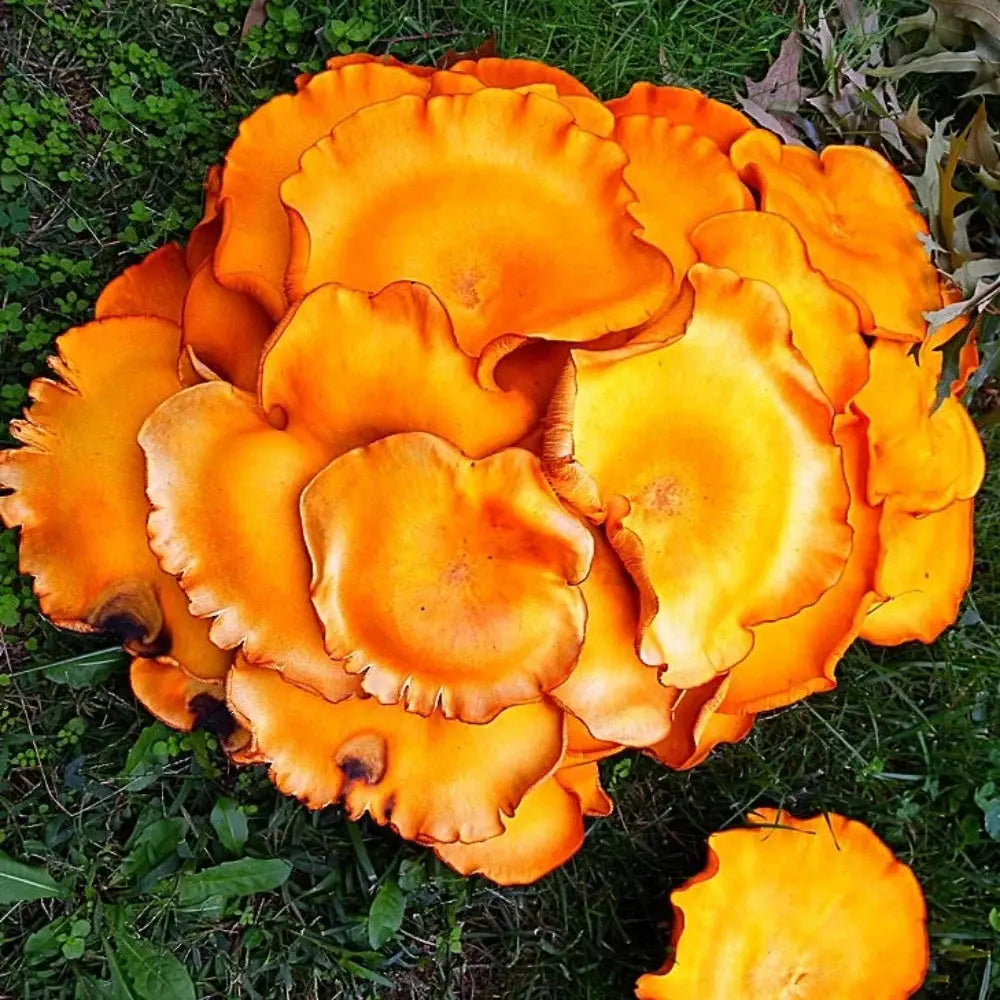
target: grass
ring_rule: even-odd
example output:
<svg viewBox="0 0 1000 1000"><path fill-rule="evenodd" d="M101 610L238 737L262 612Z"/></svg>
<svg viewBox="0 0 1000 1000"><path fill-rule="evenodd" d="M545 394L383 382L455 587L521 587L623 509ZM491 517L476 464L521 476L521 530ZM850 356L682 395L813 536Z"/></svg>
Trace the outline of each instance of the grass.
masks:
<svg viewBox="0 0 1000 1000"><path fill-rule="evenodd" d="M979 504L977 577L960 625L933 647L882 651L858 645L847 655L838 691L761 720L752 736L689 774L673 774L638 756L607 762L604 773L617 813L591 827L584 850L567 866L532 888L504 890L456 877L425 853L368 823L350 824L336 808L313 814L274 793L262 769L231 770L210 736L171 734L134 705L120 656L106 654L51 666L95 648L45 625L16 566L16 538L0 534L0 699L0 848L21 861L44 868L65 888L61 897L0 907L0 999L180 997L177 961L187 969L199 998L518 998L616 999L630 995L636 974L661 963L668 934L668 891L701 866L706 834L736 822L756 803L842 812L870 823L918 873L930 903L933 967L922 997L952 1000L1000 995L991 960L1000 933L1000 877L985 820L1000 811L1000 472L991 471ZM424 62L495 32L501 52L551 60L580 75L604 97L622 92L638 78L679 80L728 98L745 73L761 71L793 21L792 7L760 0L632 0L272 3L265 31L239 43L244 0L10 0L0 10L0 283L0 417L15 416L56 334L88 316L101 284L137 256L186 230L198 218L202 171L221 156L241 116L332 51L367 46ZM292 867L251 868L257 886L281 882L276 890L238 894L231 883L207 891L195 873L237 858L282 859ZM764 919L733 901L733 919Z"/></svg>

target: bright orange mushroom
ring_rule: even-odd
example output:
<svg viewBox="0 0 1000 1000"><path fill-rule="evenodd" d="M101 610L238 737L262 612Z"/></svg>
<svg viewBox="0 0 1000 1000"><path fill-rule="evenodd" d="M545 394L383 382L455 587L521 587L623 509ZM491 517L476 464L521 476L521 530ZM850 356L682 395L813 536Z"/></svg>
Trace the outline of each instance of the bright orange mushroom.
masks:
<svg viewBox="0 0 1000 1000"><path fill-rule="evenodd" d="M138 263L129 267L109 283L102 292L95 305L95 318L99 320L127 316L145 316L161 318L175 324L181 323L183 305L190 279L184 253L176 244L170 243L152 252Z"/></svg>
<svg viewBox="0 0 1000 1000"><path fill-rule="evenodd" d="M712 140L723 153L727 153L733 142L753 127L751 121L734 108L713 100L693 89L654 85L643 81L634 85L627 95L607 102L608 108L620 119L634 114L662 118L672 125L689 125L699 134Z"/></svg>
<svg viewBox="0 0 1000 1000"><path fill-rule="evenodd" d="M289 304L283 285L289 250L288 228L278 192L282 181L294 172L302 154L342 119L369 105L405 94L425 94L430 84L402 68L366 60L344 64L315 76L296 94L276 97L243 121L237 139L227 154L218 203L224 226L215 257L216 276L225 286L253 294L274 320L280 319Z"/></svg>
<svg viewBox="0 0 1000 1000"><path fill-rule="evenodd" d="M486 58L439 70L360 53L337 58L246 119L223 165L205 178L205 211L183 250L171 243L121 274L99 296L96 321L61 337L56 379L35 382L30 413L11 427L23 447L0 455L0 517L22 530L21 561L49 618L72 629L115 631L135 657L130 674L136 697L169 726L214 728L234 763L269 763L276 785L315 808L338 801L437 851L451 866L505 883L531 882L571 856L583 842L583 816L608 813L595 764L629 745L677 769L699 764L716 745L746 737L758 712L833 686L836 661L856 633L884 643L933 638L955 616L971 570L972 497L982 481L982 448L959 396L979 356L967 344L948 398L934 407L946 328L925 339L922 311L946 300L917 237L922 228L898 175L870 150L792 151L698 92L643 84L605 105L569 74L537 62Z"/></svg>
<svg viewBox="0 0 1000 1000"><path fill-rule="evenodd" d="M553 698L580 720L595 739L627 746L647 746L664 739L671 728L672 708L679 692L660 683L657 669L642 663L635 650L635 631L639 613L639 593L603 535L595 532L595 553L590 573L580 586L587 608L587 630L579 657L570 676L551 692Z"/></svg>
<svg viewBox="0 0 1000 1000"><path fill-rule="evenodd" d="M826 1000L833 997L872 1000L904 1000L917 992L926 974L929 956L925 902L915 875L863 824L832 813L801 820L779 810L759 809L748 817L749 828L715 833L709 838L707 869L671 894L675 917L674 954L661 971L640 976L636 989L637 1000Z"/></svg>
<svg viewBox="0 0 1000 1000"><path fill-rule="evenodd" d="M684 336L673 344L599 353L574 351L575 385L556 396L546 451L547 471L556 489L579 507L605 519L609 539L640 589L638 652L644 663L665 665L664 682L676 687L697 687L735 665L751 651L751 625L788 616L816 600L842 573L852 539L846 516L848 497L840 455L831 434L833 414L810 370L791 348L787 315L777 295L763 283L741 280L730 272L697 265L688 274L695 291L695 312ZM642 400L641 405L622 409L619 399Z"/></svg>
<svg viewBox="0 0 1000 1000"><path fill-rule="evenodd" d="M476 362L459 349L447 312L426 287L399 281L373 296L336 285L320 286L291 311L267 347L260 375L260 400L266 413L284 412L290 434L314 438L332 457L396 431L423 430L446 437L471 457L483 457L518 441L543 417L543 395L530 386L521 389L522 379L513 380L510 391L488 391L478 383Z"/></svg>
<svg viewBox="0 0 1000 1000"><path fill-rule="evenodd" d="M880 595L862 624L860 635L867 640L884 645L894 645L907 641L933 642L958 616L960 604L971 580L973 561L973 504L971 500L955 500L941 510L924 514L913 514L891 500L885 503L880 525L881 550L876 576L876 588Z"/></svg>
<svg viewBox="0 0 1000 1000"><path fill-rule="evenodd" d="M744 181L760 193L762 210L782 216L794 225L805 243L812 265L861 307L864 315L871 316L875 335L912 342L924 339L927 326L922 313L940 306L937 273L917 234L927 234L927 226L913 205L913 195L900 175L883 156L861 146L829 146L818 155L801 147L783 146L775 135L756 129L742 136L732 147L730 157Z"/></svg>
<svg viewBox="0 0 1000 1000"><path fill-rule="evenodd" d="M626 156L617 144L576 127L568 109L538 96L486 88L472 94L431 98L407 97L368 107L347 119L302 156L300 170L282 184L281 193L293 226L288 291L298 297L329 280L373 292L400 278L428 284L446 307L461 348L475 358L492 341L507 335L582 342L645 322L667 296L671 273L665 257L635 236L638 225L628 209L635 196L621 178Z"/></svg>
<svg viewBox="0 0 1000 1000"><path fill-rule="evenodd" d="M237 661L228 677L228 702L238 720L252 733L252 749L270 762L272 777L279 789L316 809L342 800L352 818L367 812L377 823L390 824L404 838L442 843L475 843L504 833L503 817L511 817L525 796L553 771L563 754L562 713L547 700L509 708L484 725L472 725L437 714L428 718L371 699L351 698L335 705L285 680L279 672Z"/></svg>
<svg viewBox="0 0 1000 1000"><path fill-rule="evenodd" d="M642 236L666 254L674 271L675 283L680 283L697 257L690 235L700 223L720 214L753 208L753 198L726 157L711 139L701 135L689 125L673 125L667 118L642 115L631 115L617 119L613 138L627 153L629 162L625 169L625 180L636 193L638 201L632 212L643 226Z"/></svg>
<svg viewBox="0 0 1000 1000"><path fill-rule="evenodd" d="M875 504L893 498L914 514L940 510L956 500L970 500L979 489L986 468L982 443L968 412L956 397L950 394L937 406L937 384L942 358L929 342L923 344L915 358L908 344L880 340L871 347L871 377L857 397L857 406L870 420L869 439L871 470L868 483L869 500Z"/></svg>
<svg viewBox="0 0 1000 1000"><path fill-rule="evenodd" d="M434 846L435 854L463 875L480 874L501 885L522 885L536 881L569 859L582 846L584 838L583 816L608 816L614 807L601 787L596 763L583 763L563 767L527 793L512 817L506 820L504 832L492 838L472 844L455 843Z"/></svg>
<svg viewBox="0 0 1000 1000"><path fill-rule="evenodd" d="M574 667L583 639L587 608L578 586L590 570L594 540L585 526L562 507L544 479L538 459L522 449L507 449L474 461L439 437L424 433L390 435L335 459L312 481L302 496L303 527L313 566L313 601L324 627L326 651L352 673L362 674L364 689L385 704L403 703L407 711L483 723L508 706L534 701L563 681Z"/></svg>

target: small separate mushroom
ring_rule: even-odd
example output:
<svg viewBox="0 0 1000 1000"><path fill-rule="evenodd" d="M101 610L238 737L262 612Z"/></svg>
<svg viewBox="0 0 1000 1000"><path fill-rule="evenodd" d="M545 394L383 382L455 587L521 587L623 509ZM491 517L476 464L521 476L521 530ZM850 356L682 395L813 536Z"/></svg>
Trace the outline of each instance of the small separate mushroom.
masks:
<svg viewBox="0 0 1000 1000"><path fill-rule="evenodd" d="M706 869L672 894L674 912L673 955L662 970L639 977L635 995L641 1000L905 1000L918 990L929 966L925 900L913 874L872 831L860 823L832 813L801 820L777 809L758 809L747 818L751 828L729 830L709 837Z"/></svg>

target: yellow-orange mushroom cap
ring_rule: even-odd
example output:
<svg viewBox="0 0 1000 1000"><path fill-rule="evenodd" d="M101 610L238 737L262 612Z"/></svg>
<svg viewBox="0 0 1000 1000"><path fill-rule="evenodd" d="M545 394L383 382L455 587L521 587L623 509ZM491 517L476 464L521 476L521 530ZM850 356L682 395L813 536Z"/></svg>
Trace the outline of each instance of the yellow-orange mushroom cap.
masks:
<svg viewBox="0 0 1000 1000"><path fill-rule="evenodd" d="M701 135L690 125L673 125L667 118L644 115L630 115L616 120L613 137L630 157L624 173L626 181L639 198L632 211L643 227L642 237L664 252L671 263L676 282L680 282L697 257L690 239L692 231L703 221L719 214L754 208L753 197L741 181L731 163L711 139Z"/></svg>
<svg viewBox="0 0 1000 1000"><path fill-rule="evenodd" d="M664 739L670 729L672 710L678 692L659 683L657 669L642 663L635 651L636 630L639 617L639 595L633 582L602 534L595 532L595 551L590 573L580 586L588 609L586 635L576 664L568 678L551 692L553 698L583 723L594 737L603 741L630 746L646 746Z"/></svg>
<svg viewBox="0 0 1000 1000"><path fill-rule="evenodd" d="M165 569L179 578L195 615L211 617L211 639L226 650L242 645L250 661L284 669L289 678L335 701L359 691L359 683L325 655L320 625L309 599L311 569L298 516L301 490L326 461L326 454L310 440L298 438L270 426L248 395L223 382L207 382L178 393L158 408L144 424L138 438L147 458L148 494L154 508L149 517L149 541Z"/></svg>
<svg viewBox="0 0 1000 1000"><path fill-rule="evenodd" d="M811 694L835 688L836 665L858 634L876 595L875 573L880 551L880 522L883 508L869 505L865 489L869 464L867 450L867 421L853 414L838 415L833 436L840 447L851 496L847 517L853 532L853 544L841 578L815 602L792 616L753 627L754 645L748 656L733 668L720 712L736 714L759 712L788 705Z"/></svg>
<svg viewBox="0 0 1000 1000"><path fill-rule="evenodd" d="M288 306L283 285L289 250L288 222L279 198L279 186L284 179L295 172L303 152L331 130L335 124L363 107L406 94L426 94L429 83L405 69L373 59L338 64L337 68L314 75L297 93L274 98L241 122L237 138L227 153L219 198L223 229L215 256L216 275L223 285L253 294L276 321Z"/></svg>
<svg viewBox="0 0 1000 1000"><path fill-rule="evenodd" d="M921 313L939 307L938 274L917 235L927 233L927 225L914 207L912 194L900 175L884 157L862 146L828 146L818 155L802 147L783 146L777 136L756 128L735 143L729 155L744 181L760 192L762 210L784 217L795 226L805 243L811 264L872 313L875 334L897 340L922 341L927 325Z"/></svg>
<svg viewBox="0 0 1000 1000"><path fill-rule="evenodd" d="M868 487L870 502L877 503L893 497L913 514L939 510L956 500L968 500L977 492L985 472L985 455L980 437L968 413L960 401L950 395L936 406L936 387L941 368L941 355L926 342L920 349L919 359L912 357L908 344L878 341L871 348L871 378L857 397L857 407L870 419L869 438L871 465Z"/></svg>
<svg viewBox="0 0 1000 1000"><path fill-rule="evenodd" d="M721 712L720 707L725 699L731 675L716 678L700 686L679 691L673 708L670 730L664 739L646 749L645 753L674 770L687 770L703 762L718 744L739 742L749 734L755 717L751 715L728 715Z"/></svg>
<svg viewBox="0 0 1000 1000"><path fill-rule="evenodd" d="M161 571L147 543L145 526L149 508L144 492L143 458L135 437L144 419L160 402L180 390L176 372L180 330L170 322L150 317L116 317L93 322L64 333L57 341L59 356L49 361L60 380L37 379L29 389L34 404L24 419L12 422L11 431L23 448L0 452L0 487L10 492L0 498L0 515L9 527L21 526L20 567L32 576L42 612L58 625L81 631L105 631L118 636L135 656L170 655L196 676L218 677L227 656L209 642L207 624L192 618L175 580Z"/></svg>
<svg viewBox="0 0 1000 1000"><path fill-rule="evenodd" d="M192 350L199 361L220 376L238 387L251 391L255 390L262 349L275 325L266 311L251 295L225 287L216 280L211 259L207 259L195 270L184 303L182 321L182 348Z"/></svg>
<svg viewBox="0 0 1000 1000"><path fill-rule="evenodd" d="M223 675L216 681L207 681L191 677L173 663L163 658L159 659L134 658L130 668L130 682L134 694L153 716L172 728L190 732L199 722L198 710L207 697L216 702L224 702Z"/></svg>
<svg viewBox="0 0 1000 1000"><path fill-rule="evenodd" d="M641 590L638 653L647 664L666 664L663 682L675 687L697 687L745 658L753 643L749 626L789 616L816 600L840 577L850 549L851 531L846 518L849 498L840 455L832 436L833 413L807 364L791 346L787 312L773 288L699 263L688 274L695 293L694 314L683 337L669 345L599 353L574 350L575 385L564 385L553 401L545 467L556 488L574 501L590 480L590 495L576 505L586 510L599 495L610 541ZM642 402L623 409L622 399Z"/></svg>
<svg viewBox="0 0 1000 1000"><path fill-rule="evenodd" d="M445 716L481 724L508 706L533 701L564 680L576 660L583 638L587 608L577 585L587 575L593 554L593 539L587 527L562 507L544 479L538 460L526 450L511 448L481 460L471 460L443 439L422 432L393 435L334 459L308 486L302 496L302 520L313 567L313 601L324 627L327 652L351 672L363 674L364 689L388 705L400 702L411 712L427 715L439 709Z"/></svg>
<svg viewBox="0 0 1000 1000"><path fill-rule="evenodd" d="M188 272L192 274L207 260L213 256L221 231L221 220L218 213L218 203L222 177L222 165L212 165L208 170L203 184L204 194L203 216L191 232L184 248L184 257Z"/></svg>
<svg viewBox="0 0 1000 1000"><path fill-rule="evenodd" d="M383 706L373 699L350 698L335 705L289 682L277 671L250 666L238 658L228 678L228 703L236 718L253 733L255 751L271 762L270 775L278 788L316 810L341 800L353 819L367 811L377 823L390 824L404 838L443 843L480 841L503 833L503 816L512 816L526 794L554 770L563 753L562 713L547 700L508 709L485 725L471 725L436 714L427 718L405 711L402 706Z"/></svg>
<svg viewBox="0 0 1000 1000"><path fill-rule="evenodd" d="M460 60L449 67L451 72L471 75L488 87L512 89L535 84L551 84L561 96L578 96L594 99L593 93L582 83L566 71L537 61L522 59L507 59L496 56L475 60Z"/></svg>
<svg viewBox="0 0 1000 1000"><path fill-rule="evenodd" d="M600 761L614 755L625 748L617 743L595 739L580 720L568 713L565 717L566 739L566 765Z"/></svg>
<svg viewBox="0 0 1000 1000"><path fill-rule="evenodd" d="M957 618L961 602L971 580L973 564L973 503L971 499L954 501L939 511L915 516L893 500L885 501L880 527L880 555L875 586L882 597L869 612L861 627L860 636L868 641L884 645L895 645L908 641L932 642Z"/></svg>
<svg viewBox="0 0 1000 1000"><path fill-rule="evenodd" d="M699 134L712 140L723 153L727 153L733 142L753 127L752 122L736 109L711 99L697 90L639 82L634 85L626 96L608 101L606 105L618 119L633 115L643 115L662 118L673 125L689 125Z"/></svg>
<svg viewBox="0 0 1000 1000"><path fill-rule="evenodd" d="M492 341L507 334L567 341L585 341L644 322L663 302L672 279L669 264L660 252L636 237L637 223L628 210L635 197L621 177L627 159L618 144L583 131L561 104L534 95L489 88L471 94L430 98L404 97L359 111L303 155L299 171L280 188L292 222L292 245L287 287L294 298L330 281L372 292L403 278L428 285L447 308L460 347L474 358Z"/></svg>
<svg viewBox="0 0 1000 1000"><path fill-rule="evenodd" d="M835 290L810 264L803 241L791 223L777 215L765 212L734 212L718 215L702 223L691 235L691 242L700 260L712 266L729 268L744 277L767 282L777 290L789 313L793 343L813 369L820 387L840 414L869 378L869 352L861 333L861 318L854 304Z"/></svg>
<svg viewBox="0 0 1000 1000"><path fill-rule="evenodd" d="M447 438L472 458L484 456L519 441L542 417L542 400L515 387L508 392L483 389L476 377L476 363L458 347L445 309L427 288L400 281L373 295L334 285L324 285L309 294L291 313L269 344L261 370L260 394L262 407L269 413L279 406L287 416L287 432L314 438L331 458L395 432L423 430Z"/></svg>
<svg viewBox="0 0 1000 1000"><path fill-rule="evenodd" d="M104 288L95 304L95 318L99 320L127 316L157 317L180 325L183 305L190 278L184 253L177 244L169 243L147 255L142 261L127 268Z"/></svg>
<svg viewBox="0 0 1000 1000"><path fill-rule="evenodd" d="M434 849L439 858L463 875L479 874L501 885L521 885L533 883L564 863L578 851L584 840L583 815L609 815L613 806L601 788L597 765L592 762L563 767L527 793L511 818L506 820L504 832L496 837L472 844L435 845Z"/></svg>
<svg viewBox="0 0 1000 1000"><path fill-rule="evenodd" d="M730 830L710 836L708 869L671 894L676 920L681 922L674 958L664 971L640 976L635 993L639 1000L825 1000L833 997L872 1000L904 1000L918 991L927 971L929 954L924 897L915 876L868 827L833 813L802 820L773 809L759 809L748 817L751 828ZM734 905L739 909L740 919L734 919Z"/></svg>

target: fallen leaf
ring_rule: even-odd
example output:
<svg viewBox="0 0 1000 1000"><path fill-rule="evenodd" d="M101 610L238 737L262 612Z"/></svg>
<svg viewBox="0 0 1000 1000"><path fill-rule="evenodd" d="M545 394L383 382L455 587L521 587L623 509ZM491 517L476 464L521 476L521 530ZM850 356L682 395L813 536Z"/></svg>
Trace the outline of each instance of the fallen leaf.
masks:
<svg viewBox="0 0 1000 1000"><path fill-rule="evenodd" d="M802 51L801 39L798 31L793 29L783 42L778 55L761 81L755 81L745 78L748 98L769 112L778 109L794 111L811 92L799 84L799 74Z"/></svg>
<svg viewBox="0 0 1000 1000"><path fill-rule="evenodd" d="M931 6L941 14L957 19L974 23L991 37L1000 41L1000 7L995 0L929 0Z"/></svg>
<svg viewBox="0 0 1000 1000"><path fill-rule="evenodd" d="M266 4L266 0L252 0L245 16L240 35L241 39L245 38L253 28L261 26L267 21Z"/></svg>
<svg viewBox="0 0 1000 1000"><path fill-rule="evenodd" d="M460 51L450 47L446 48L444 55L437 62L438 69L446 69L461 61L491 58L497 56L497 44L495 34L490 34L484 41L474 48L466 51Z"/></svg>
<svg viewBox="0 0 1000 1000"><path fill-rule="evenodd" d="M781 120L756 102L747 98L739 97L738 102L745 113L758 124L772 131L788 143L801 146L805 145L798 130L785 121Z"/></svg>
<svg viewBox="0 0 1000 1000"><path fill-rule="evenodd" d="M917 176L907 175L906 179L915 192L918 205L927 217L931 232L936 239L940 239L939 211L940 207L940 180L939 163L947 155L950 145L950 137L945 134L952 119L949 117L935 123L933 133L927 138L922 173Z"/></svg>
<svg viewBox="0 0 1000 1000"><path fill-rule="evenodd" d="M968 199L971 195L954 187L954 179L957 168L965 149L968 129L961 134L952 138L944 165L940 167L939 198L938 218L941 238L950 255L953 269L961 263L955 244L955 213L958 206Z"/></svg>
<svg viewBox="0 0 1000 1000"><path fill-rule="evenodd" d="M930 138L933 133L931 128L920 118L919 103L919 96L915 96L904 115L897 117L895 121L901 133L909 140L915 144L922 145Z"/></svg>

